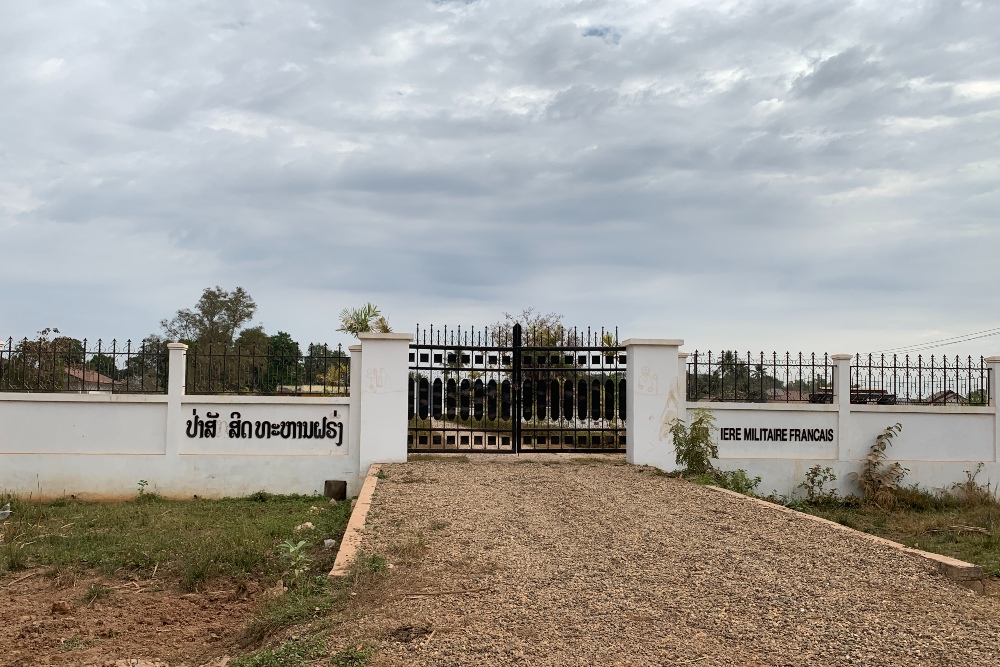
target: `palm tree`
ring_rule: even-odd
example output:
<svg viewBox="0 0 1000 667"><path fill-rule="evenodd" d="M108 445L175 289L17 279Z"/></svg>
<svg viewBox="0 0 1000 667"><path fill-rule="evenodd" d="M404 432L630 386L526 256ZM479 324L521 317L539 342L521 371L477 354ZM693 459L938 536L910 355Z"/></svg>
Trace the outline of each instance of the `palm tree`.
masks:
<svg viewBox="0 0 1000 667"><path fill-rule="evenodd" d="M362 332L391 333L392 331L385 316L383 316L377 306L369 302L358 308L345 308L340 314L342 325L336 330L348 333L356 337Z"/></svg>

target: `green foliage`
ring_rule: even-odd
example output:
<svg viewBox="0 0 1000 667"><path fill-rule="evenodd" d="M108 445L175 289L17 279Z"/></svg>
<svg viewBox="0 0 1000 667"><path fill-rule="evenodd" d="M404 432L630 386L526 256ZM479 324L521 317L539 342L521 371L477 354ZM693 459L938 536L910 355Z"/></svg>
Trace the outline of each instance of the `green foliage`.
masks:
<svg viewBox="0 0 1000 667"><path fill-rule="evenodd" d="M315 636L305 638L288 640L276 648L257 651L249 655L240 657L229 663L229 667L303 667L313 660L326 654L325 643L322 638Z"/></svg>
<svg viewBox="0 0 1000 667"><path fill-rule="evenodd" d="M245 646L258 642L283 629L312 619L326 613L333 605L335 599L329 592L329 582L324 573L303 581L302 585L268 601L259 607L250 621L241 632L240 644Z"/></svg>
<svg viewBox="0 0 1000 667"><path fill-rule="evenodd" d="M311 558L305 550L309 546L307 542L303 540L298 541L297 543L290 539L279 544L278 548L292 578L291 583L296 587L300 586L301 578L307 573L312 562Z"/></svg>
<svg viewBox="0 0 1000 667"><path fill-rule="evenodd" d="M83 594L83 599L89 603L95 600L109 596L112 590L97 583L91 583L88 587L87 591Z"/></svg>
<svg viewBox="0 0 1000 667"><path fill-rule="evenodd" d="M808 503L815 504L834 503L838 501L838 495L835 488L827 489L825 485L835 482L837 478L831 467L822 467L817 463L807 471L805 480L796 487L803 489L806 493Z"/></svg>
<svg viewBox="0 0 1000 667"><path fill-rule="evenodd" d="M230 292L217 286L213 288L205 288L194 309L180 309L171 320L162 320L161 325L167 337L172 340L197 342L205 344L232 344L238 331L249 323L257 309L256 303L241 286Z"/></svg>
<svg viewBox="0 0 1000 667"><path fill-rule="evenodd" d="M671 421L669 427L675 449L676 463L682 467L685 474L695 475L710 474L714 469L710 459L718 457L718 450L712 438L713 431L716 430L714 417L710 410L700 408L695 410L690 426L686 425L681 419L677 418Z"/></svg>
<svg viewBox="0 0 1000 667"><path fill-rule="evenodd" d="M86 646L87 644L86 640L78 634L74 634L68 638L61 641L59 645L59 650L64 652L69 651Z"/></svg>
<svg viewBox="0 0 1000 667"><path fill-rule="evenodd" d="M895 504L901 481L909 471L897 462L887 465L887 449L891 446L893 438L901 432L903 426L897 422L877 436L864 463L861 473L851 473L851 478L858 482L862 489L864 501L890 510Z"/></svg>
<svg viewBox="0 0 1000 667"><path fill-rule="evenodd" d="M331 657L331 667L366 667L373 653L373 648L362 645L357 645L343 649Z"/></svg>
<svg viewBox="0 0 1000 667"><path fill-rule="evenodd" d="M375 304L369 302L357 308L346 308L340 312L341 324L337 331L348 333L356 337L362 332L391 333L391 329L386 318Z"/></svg>
<svg viewBox="0 0 1000 667"><path fill-rule="evenodd" d="M359 566L364 569L374 573L381 573L387 571L388 567L388 562L386 558L378 554L372 554L367 556L359 561Z"/></svg>
<svg viewBox="0 0 1000 667"><path fill-rule="evenodd" d="M746 495L753 496L756 489L759 485L762 477L756 476L751 479L744 469L738 469L734 471L727 471L715 470L713 473L713 480L717 485L729 490Z"/></svg>

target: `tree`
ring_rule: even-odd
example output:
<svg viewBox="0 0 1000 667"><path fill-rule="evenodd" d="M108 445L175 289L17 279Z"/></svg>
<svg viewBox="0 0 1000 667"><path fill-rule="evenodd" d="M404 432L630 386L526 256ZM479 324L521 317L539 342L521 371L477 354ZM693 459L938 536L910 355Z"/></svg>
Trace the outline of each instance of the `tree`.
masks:
<svg viewBox="0 0 1000 667"><path fill-rule="evenodd" d="M273 392L280 386L296 386L301 383L302 371L302 366L300 362L301 353L299 345L288 333L280 331L276 334L268 337L268 389Z"/></svg>
<svg viewBox="0 0 1000 667"><path fill-rule="evenodd" d="M385 316L383 316L377 306L369 302L358 308L345 308L340 314L342 325L336 330L347 333L357 337L361 332L391 333L391 329Z"/></svg>
<svg viewBox="0 0 1000 667"><path fill-rule="evenodd" d="M503 319L491 325L495 339L499 345L511 345L513 341L513 329L515 324L520 324L522 329L522 339L524 344L528 345L548 347L575 344L575 337L572 333L567 338L567 331L562 324L563 315L553 312L545 314L536 311L533 307L522 309L521 314L513 315L506 311L502 313ZM570 342L568 338L574 339Z"/></svg>
<svg viewBox="0 0 1000 667"><path fill-rule="evenodd" d="M196 342L206 344L232 344L238 332L252 320L257 308L256 303L241 286L230 292L217 286L213 288L205 288L194 309L182 309L170 320L161 320L161 326L169 340Z"/></svg>

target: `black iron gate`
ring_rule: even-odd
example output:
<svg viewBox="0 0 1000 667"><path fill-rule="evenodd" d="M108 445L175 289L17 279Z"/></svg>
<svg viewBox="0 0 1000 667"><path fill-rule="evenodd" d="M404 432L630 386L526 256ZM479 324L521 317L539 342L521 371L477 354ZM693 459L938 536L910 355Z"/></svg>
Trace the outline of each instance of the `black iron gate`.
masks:
<svg viewBox="0 0 1000 667"><path fill-rule="evenodd" d="M484 330L419 329L410 350L408 449L412 452L616 452L625 450L625 353L614 332L571 329L522 330L521 325Z"/></svg>

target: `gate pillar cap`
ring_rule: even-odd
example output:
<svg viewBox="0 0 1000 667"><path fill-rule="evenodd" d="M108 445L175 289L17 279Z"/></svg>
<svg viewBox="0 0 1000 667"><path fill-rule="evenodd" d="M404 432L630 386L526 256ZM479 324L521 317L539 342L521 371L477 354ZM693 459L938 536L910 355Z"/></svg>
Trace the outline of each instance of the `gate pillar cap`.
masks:
<svg viewBox="0 0 1000 667"><path fill-rule="evenodd" d="M357 337L361 340L401 340L412 341L414 337L412 334L404 333L386 333L364 332L360 332Z"/></svg>
<svg viewBox="0 0 1000 667"><path fill-rule="evenodd" d="M682 339L657 339L635 338L625 339L622 344L627 347L630 346L672 346L679 347L685 343Z"/></svg>

